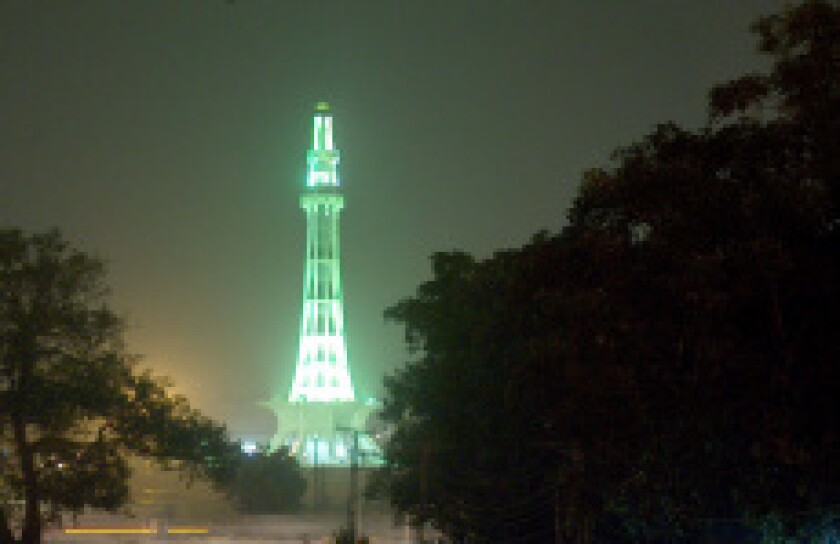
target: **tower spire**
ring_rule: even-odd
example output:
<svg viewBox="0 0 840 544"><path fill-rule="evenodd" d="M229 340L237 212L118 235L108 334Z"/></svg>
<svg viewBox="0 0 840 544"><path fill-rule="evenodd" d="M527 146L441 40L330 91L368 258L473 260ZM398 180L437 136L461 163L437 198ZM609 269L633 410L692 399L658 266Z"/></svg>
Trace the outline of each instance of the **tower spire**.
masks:
<svg viewBox="0 0 840 544"><path fill-rule="evenodd" d="M338 169L340 156L333 137L333 118L328 103L320 102L315 106L311 147L307 152L307 173L299 204L305 213L306 231L302 305L298 351L293 381L288 394L278 392L267 404L277 413L278 430L271 442L271 448L286 446L305 465L348 465L353 457L363 456L362 464L373 465L381 463L381 451L371 438L361 433L374 404L357 402L350 375L345 334L345 319L340 259L340 214L344 206Z"/></svg>
<svg viewBox="0 0 840 544"><path fill-rule="evenodd" d="M306 186L300 198L300 204L306 215L306 248L304 274L303 299L298 356L294 380L289 397L289 402L352 402L355 398L348 367L344 323L343 289L341 284L339 219L345 200L340 192L338 171L339 151L335 149L332 130L332 116L327 103L319 102L313 118L313 146L307 153L307 173Z"/></svg>
<svg viewBox="0 0 840 544"><path fill-rule="evenodd" d="M307 153L307 178L306 183L308 188L333 187L339 187L338 167L339 161L339 151L335 148L333 134L333 118L328 103L320 101L316 106L313 118L313 132L312 147Z"/></svg>

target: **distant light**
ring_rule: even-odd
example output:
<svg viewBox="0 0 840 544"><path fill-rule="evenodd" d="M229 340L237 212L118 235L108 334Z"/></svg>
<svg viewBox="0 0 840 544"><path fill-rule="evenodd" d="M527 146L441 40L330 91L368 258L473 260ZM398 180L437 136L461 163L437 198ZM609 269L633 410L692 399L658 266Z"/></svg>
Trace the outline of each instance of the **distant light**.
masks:
<svg viewBox="0 0 840 544"><path fill-rule="evenodd" d="M64 464L60 462L56 464L58 469L62 469L64 468Z"/></svg>
<svg viewBox="0 0 840 544"><path fill-rule="evenodd" d="M73 528L64 530L65 534L153 534L157 532L153 529L141 528L121 527L123 528Z"/></svg>
<svg viewBox="0 0 840 544"><path fill-rule="evenodd" d="M244 454L249 455L253 455L257 452L258 448L257 444L254 442L248 441L241 444L241 450Z"/></svg>
<svg viewBox="0 0 840 544"><path fill-rule="evenodd" d="M325 101L321 101L316 104L316 110L319 111L328 111L330 108L329 103Z"/></svg>

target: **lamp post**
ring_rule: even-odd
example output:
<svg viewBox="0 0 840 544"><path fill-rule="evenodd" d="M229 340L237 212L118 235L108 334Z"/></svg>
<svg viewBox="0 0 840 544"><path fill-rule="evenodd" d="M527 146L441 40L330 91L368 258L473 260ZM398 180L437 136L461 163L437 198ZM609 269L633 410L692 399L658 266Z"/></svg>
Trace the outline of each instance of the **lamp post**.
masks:
<svg viewBox="0 0 840 544"><path fill-rule="evenodd" d="M357 536L357 522L356 517L358 509L358 480L359 458L359 436L364 432L348 427L337 427L336 431L349 433L353 436L351 452L350 488L348 496L347 511L347 529L352 542L355 544Z"/></svg>

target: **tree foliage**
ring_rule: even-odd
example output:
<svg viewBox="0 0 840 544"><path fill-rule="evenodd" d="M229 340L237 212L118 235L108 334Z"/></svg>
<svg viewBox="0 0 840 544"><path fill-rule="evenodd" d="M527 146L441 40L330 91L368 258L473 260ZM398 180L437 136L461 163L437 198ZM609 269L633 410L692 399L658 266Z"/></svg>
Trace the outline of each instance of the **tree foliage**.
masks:
<svg viewBox="0 0 840 544"><path fill-rule="evenodd" d="M234 500L239 511L251 514L270 514L287 513L297 511L306 488L306 481L298 463L285 448L279 448L273 451L259 450L252 454L244 454L236 472L227 490L229 496Z"/></svg>
<svg viewBox="0 0 840 544"><path fill-rule="evenodd" d="M560 537L586 541L664 541L697 538L708 519L730 518L791 533L836 508L840 495L838 328L840 321L837 188L840 168L840 8L812 0L763 18L755 26L761 49L775 60L770 74L746 76L710 91L710 126L694 133L666 123L637 143L616 152L614 166L588 171L569 215L569 225L556 235L540 234L524 247L479 260L460 252L432 256L433 278L385 313L406 327L406 341L415 354L405 367L386 379L385 417L395 428L379 484L399 509L419 521L428 520L458 540L538 542Z"/></svg>
<svg viewBox="0 0 840 544"><path fill-rule="evenodd" d="M57 519L63 511L78 512L87 507L115 510L127 500L128 456L130 452L155 458L168 467L182 469L192 476L206 477L225 483L233 470L236 446L228 441L224 428L190 408L185 398L167 394L166 382L146 372L135 372L136 358L126 352L122 339L123 323L108 306L103 263L71 247L57 231L32 235L9 229L0 231L0 447L0 542L31 544L40 542L44 522Z"/></svg>

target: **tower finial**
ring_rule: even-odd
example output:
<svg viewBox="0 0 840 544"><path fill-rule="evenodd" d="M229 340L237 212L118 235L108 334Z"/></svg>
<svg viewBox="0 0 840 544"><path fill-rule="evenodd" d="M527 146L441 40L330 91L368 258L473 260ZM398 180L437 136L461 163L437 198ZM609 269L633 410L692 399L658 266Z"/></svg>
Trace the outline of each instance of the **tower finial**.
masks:
<svg viewBox="0 0 840 544"><path fill-rule="evenodd" d="M328 102L317 102L313 120L313 144L307 155L308 168L307 181L307 187L336 187L340 184L337 169L339 161L339 151L335 149L333 137L333 121Z"/></svg>

